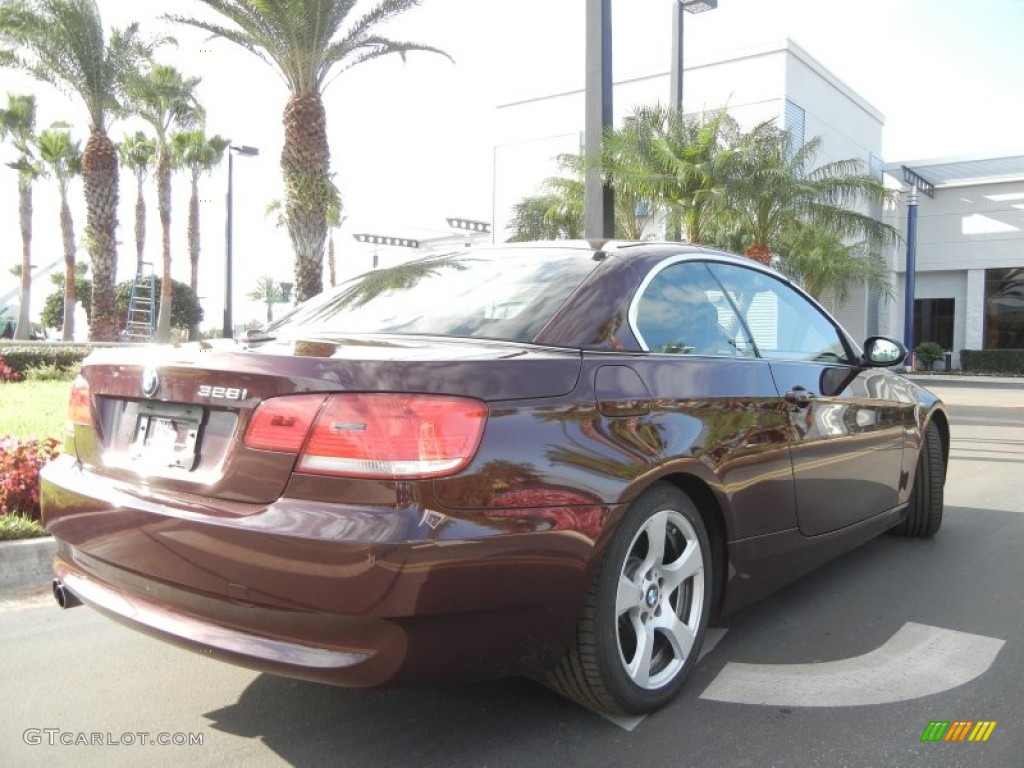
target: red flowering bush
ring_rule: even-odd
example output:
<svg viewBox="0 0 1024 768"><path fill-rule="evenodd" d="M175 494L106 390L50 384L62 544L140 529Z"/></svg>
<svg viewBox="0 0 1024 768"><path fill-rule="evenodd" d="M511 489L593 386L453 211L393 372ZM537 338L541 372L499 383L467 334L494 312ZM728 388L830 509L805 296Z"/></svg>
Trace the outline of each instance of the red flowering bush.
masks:
<svg viewBox="0 0 1024 768"><path fill-rule="evenodd" d="M30 438L23 440L10 436L1 436L0 441L0 514L19 513L35 520L40 520L40 495L39 472L43 465L55 456L58 442L55 438Z"/></svg>
<svg viewBox="0 0 1024 768"><path fill-rule="evenodd" d="M0 357L0 383L16 382L20 380L20 374L12 368L8 366L2 357Z"/></svg>

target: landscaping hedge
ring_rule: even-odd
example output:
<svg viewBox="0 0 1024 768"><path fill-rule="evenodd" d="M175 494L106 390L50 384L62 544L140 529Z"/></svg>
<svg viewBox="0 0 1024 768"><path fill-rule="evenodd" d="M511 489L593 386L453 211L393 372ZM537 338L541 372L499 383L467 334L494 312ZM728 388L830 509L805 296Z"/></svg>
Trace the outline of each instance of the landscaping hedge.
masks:
<svg viewBox="0 0 1024 768"><path fill-rule="evenodd" d="M961 350L960 357L961 369L966 372L983 373L1003 373L1024 374L1024 350L966 350Z"/></svg>
<svg viewBox="0 0 1024 768"><path fill-rule="evenodd" d="M120 346L120 344L55 342L33 342L18 341L14 342L0 342L0 356L7 365L23 377L27 369L43 366L55 366L63 368L76 368L86 356L96 348L107 346Z"/></svg>

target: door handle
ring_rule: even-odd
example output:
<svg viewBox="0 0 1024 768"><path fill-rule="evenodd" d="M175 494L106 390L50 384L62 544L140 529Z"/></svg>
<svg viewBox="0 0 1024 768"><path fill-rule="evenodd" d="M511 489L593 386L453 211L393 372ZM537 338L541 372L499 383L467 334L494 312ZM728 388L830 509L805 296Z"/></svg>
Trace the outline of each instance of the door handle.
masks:
<svg viewBox="0 0 1024 768"><path fill-rule="evenodd" d="M788 390L783 397L789 403L801 408L807 406L817 396L802 386L797 385Z"/></svg>

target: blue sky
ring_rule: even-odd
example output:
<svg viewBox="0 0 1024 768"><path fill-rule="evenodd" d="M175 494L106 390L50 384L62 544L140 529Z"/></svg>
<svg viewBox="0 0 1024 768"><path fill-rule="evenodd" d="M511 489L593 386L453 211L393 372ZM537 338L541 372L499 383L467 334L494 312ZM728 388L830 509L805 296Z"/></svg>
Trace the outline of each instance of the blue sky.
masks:
<svg viewBox="0 0 1024 768"><path fill-rule="evenodd" d="M326 92L333 167L351 216L338 241L346 274L368 268L370 255L350 238L353 231L444 230L444 216L489 219L494 105L510 98L583 85L583 0L519 0L502 3L479 0L426 0L390 29L392 36L436 45L451 54L456 64L428 54L376 62L344 73ZM687 18L686 55L698 58L760 42L791 38L885 115L883 154L886 161L982 154L1024 154L1021 97L1024 92L1024 70L1019 53L1024 31L1024 0L724 0L716 11ZM139 19L146 31L171 31L180 41L162 56L186 72L204 77L199 93L209 113L209 130L261 148L261 156L236 161L236 299L244 316L260 317L259 307L245 308L243 295L261 274L287 277L292 263L287 238L262 211L280 193L277 159L282 139L281 116L287 92L271 70L244 51L187 29L171 29L158 19L161 12L202 15L202 4L188 0L138 3L131 0L98 0L107 25ZM670 0L613 0L615 69L618 76L667 70L670 50ZM200 280L209 318L215 322L221 313L224 171L203 184L204 252ZM34 89L40 101L40 126L66 119L84 134L83 112L50 90L9 72L0 72L0 95ZM0 173L0 286L7 284L6 270L20 256L14 173ZM59 257L55 188L43 182L36 192L36 264ZM187 281L184 228L188 187L183 176L175 180L175 278ZM122 278L128 277L133 259L132 230L133 182L122 180L121 247ZM159 229L155 217L155 191L150 188L149 254L158 260ZM117 123L110 132L115 141L137 125ZM84 208L76 207L78 227L84 225Z"/></svg>

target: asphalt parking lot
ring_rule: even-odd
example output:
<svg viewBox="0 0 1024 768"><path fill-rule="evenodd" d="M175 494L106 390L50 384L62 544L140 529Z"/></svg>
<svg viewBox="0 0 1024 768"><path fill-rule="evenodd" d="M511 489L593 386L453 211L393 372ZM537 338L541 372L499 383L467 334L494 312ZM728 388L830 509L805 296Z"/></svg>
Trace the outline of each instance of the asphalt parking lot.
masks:
<svg viewBox="0 0 1024 768"><path fill-rule="evenodd" d="M921 541L884 536L723 622L679 699L647 718L609 720L580 708L528 679L439 688L374 691L345 690L253 673L176 649L119 626L88 609L61 612L39 593L0 603L0 677L4 682L4 717L0 719L0 765L97 766L177 765L498 766L1020 766L1024 735L1024 563L1024 495L1019 482L1024 465L1024 387L934 379L930 386L950 404L954 425L944 527L933 540ZM986 741L921 741L930 722L995 722Z"/></svg>

